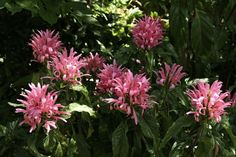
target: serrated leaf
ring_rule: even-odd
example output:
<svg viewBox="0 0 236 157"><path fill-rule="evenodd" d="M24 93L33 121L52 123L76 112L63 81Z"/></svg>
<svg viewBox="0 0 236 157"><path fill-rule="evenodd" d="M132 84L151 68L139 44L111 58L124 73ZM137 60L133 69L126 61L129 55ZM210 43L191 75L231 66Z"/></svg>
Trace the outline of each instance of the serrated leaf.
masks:
<svg viewBox="0 0 236 157"><path fill-rule="evenodd" d="M172 137L177 135L184 127L188 127L192 124L192 120L191 118L186 116L181 116L183 117L178 118L171 126L166 133L162 141L161 140L161 144L160 147L163 148Z"/></svg>
<svg viewBox="0 0 236 157"><path fill-rule="evenodd" d="M9 105L15 107L26 107L22 104L14 103L10 102L8 102Z"/></svg>
<svg viewBox="0 0 236 157"><path fill-rule="evenodd" d="M90 107L86 105L82 105L78 103L74 102L75 103L71 103L68 105L68 109L65 111L70 112L85 112L89 113L90 116L95 116L95 111Z"/></svg>
<svg viewBox="0 0 236 157"><path fill-rule="evenodd" d="M113 157L127 157L129 152L129 148L128 139L126 135L128 131L128 127L126 122L121 122L120 124L112 134L112 145Z"/></svg>

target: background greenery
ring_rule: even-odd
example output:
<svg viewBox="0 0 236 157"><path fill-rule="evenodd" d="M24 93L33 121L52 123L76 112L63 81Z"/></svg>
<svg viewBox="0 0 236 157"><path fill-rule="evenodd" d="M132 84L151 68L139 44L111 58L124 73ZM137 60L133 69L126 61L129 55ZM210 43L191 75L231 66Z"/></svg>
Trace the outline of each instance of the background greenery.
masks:
<svg viewBox="0 0 236 157"><path fill-rule="evenodd" d="M217 79L224 81L224 88L235 92L236 86L236 39L236 0L119 0L10 0L0 0L0 7L0 140L0 156L15 156L19 157L38 156L78 156L85 157L94 156L98 157L141 156L194 156L230 156L235 156L236 142L236 129L235 125L236 115L236 109L232 109L228 119L224 120L210 135L202 136L194 145L191 140L195 138L194 130L200 127L184 116L189 109L189 103L183 92L185 87L181 86L168 94L168 102L172 107L169 118L162 115L155 119L151 111L140 118L140 125L136 126L122 114L107 110L98 110L95 118L84 112L73 114L68 125L52 132L47 136L41 132L36 139L35 134L28 134L27 126L18 127L20 116L14 113L14 107L10 106L8 102L16 102L22 89L27 87L28 82L38 82L42 74L43 65L32 61L32 51L28 45L32 32L39 29L51 29L60 32L60 38L66 47L74 47L76 51L82 53L84 56L90 52L98 52L111 62L111 58L115 58L118 63L137 72L143 66L135 62L135 58L142 59L142 54L133 43L130 31L136 20L144 15L161 16L165 29L165 37L161 45L154 49L156 63L154 69L158 69L161 62L176 63L183 65L189 79L202 78L207 78L211 81ZM81 98L80 101L96 110L97 97L93 97L88 86L84 96L90 96L90 104L82 99L83 95L78 92L77 97ZM156 90L151 93L157 97L162 97ZM70 127L74 127L74 132L70 132ZM195 149L196 143L202 146Z"/></svg>

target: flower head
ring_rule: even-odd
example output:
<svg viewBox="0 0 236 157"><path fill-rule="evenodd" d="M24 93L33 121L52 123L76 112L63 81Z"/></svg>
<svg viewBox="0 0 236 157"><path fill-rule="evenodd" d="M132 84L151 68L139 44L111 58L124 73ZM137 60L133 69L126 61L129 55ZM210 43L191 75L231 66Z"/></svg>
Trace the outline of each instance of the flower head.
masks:
<svg viewBox="0 0 236 157"><path fill-rule="evenodd" d="M83 60L79 60L80 56L81 55L77 55L76 57L76 52L71 47L69 54L68 54L66 49L63 50L62 54L58 56L53 58L51 62L49 62L49 68L51 68L53 69L54 79L65 81L63 82L74 84L79 83L82 76L80 69L84 66L85 66L85 64Z"/></svg>
<svg viewBox="0 0 236 157"><path fill-rule="evenodd" d="M113 108L116 110L124 111L127 115L131 115L137 125L138 121L137 116L134 107L136 106L140 108L144 111L146 109L150 107L149 103L149 99L150 97L147 92L148 92L151 87L149 81L143 74L135 75L130 71L128 69L128 71L124 73L123 77L119 77L115 79L114 85L114 89L113 93L115 97L116 98L109 98L105 99L106 102L111 103L113 104Z"/></svg>
<svg viewBox="0 0 236 157"><path fill-rule="evenodd" d="M124 69L117 65L115 61L114 60L113 64L103 64L103 69L101 69L99 74L98 75L99 81L97 85L97 88L102 91L104 92L107 91L105 92L110 92L114 89L114 85L113 85L115 81L113 81L117 78L122 77Z"/></svg>
<svg viewBox="0 0 236 157"><path fill-rule="evenodd" d="M191 100L191 103L195 110L196 111L191 111L186 114L194 114L195 120L198 121L199 121L199 115L206 116L210 119L212 119L216 121L216 122L220 122L221 120L221 115L225 114L225 113L224 109L230 106L231 106L231 102L225 102L224 100L229 94L228 92L222 93L221 88L223 83L217 80L213 82L213 84L211 86L207 83L199 82L196 87L192 90L187 91L187 94Z"/></svg>
<svg viewBox="0 0 236 157"><path fill-rule="evenodd" d="M34 129L41 124L43 124L43 127L47 130L47 134L51 129L52 128L56 128L56 124L57 120L62 120L66 122L66 120L61 117L60 116L64 114L68 114L68 113L61 111L58 110L63 107L61 104L57 104L56 101L58 96L56 92L48 92L48 85L44 85L40 86L39 82L37 86L32 83L28 86L32 89L30 90L25 90L25 94L21 94L25 99L26 100L18 99L19 103L20 102L24 105L25 109L20 108L16 108L16 113L18 113L22 112L24 115L24 120L19 124L21 125L25 123L31 126L30 131L29 130L30 134Z"/></svg>
<svg viewBox="0 0 236 157"><path fill-rule="evenodd" d="M105 60L104 58L98 55L98 54L97 52L94 56L91 52L90 55L88 57L84 57L83 59L86 64L84 67L87 73L94 72L98 69L102 68L103 66L103 64Z"/></svg>
<svg viewBox="0 0 236 157"><path fill-rule="evenodd" d="M132 31L133 39L136 45L141 48L144 49L150 49L160 44L161 41L163 37L163 28L160 19L156 19L152 17L146 16L143 19L139 20L135 27L134 27Z"/></svg>
<svg viewBox="0 0 236 157"><path fill-rule="evenodd" d="M170 68L170 65L169 65L165 63L164 62L165 67L160 69L157 73L156 71L157 79L157 84L159 84L163 86L164 85L167 83L170 89L171 88L175 88L175 87L186 74L187 73L182 72L183 67L177 64L173 64Z"/></svg>
<svg viewBox="0 0 236 157"><path fill-rule="evenodd" d="M48 59L57 55L59 50L60 49L62 44L60 40L59 41L59 37L58 33L54 34L54 31L51 31L48 30L44 31L37 31L37 33L33 34L32 37L31 41L29 44L32 48L34 52L33 54L35 59L37 59L38 62L43 62Z"/></svg>

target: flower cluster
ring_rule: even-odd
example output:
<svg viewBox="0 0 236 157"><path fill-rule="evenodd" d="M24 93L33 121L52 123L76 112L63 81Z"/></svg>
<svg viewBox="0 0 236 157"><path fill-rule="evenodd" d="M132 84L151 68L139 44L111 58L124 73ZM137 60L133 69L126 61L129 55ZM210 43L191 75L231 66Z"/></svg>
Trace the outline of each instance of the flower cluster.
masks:
<svg viewBox="0 0 236 157"><path fill-rule="evenodd" d="M60 40L59 41L59 37L58 33L54 34L54 31L51 31L48 30L44 31L39 31L33 35L32 36L31 42L29 44L32 48L34 52L33 54L35 59L39 62L44 62L44 61L49 59L52 57L57 56L58 52L60 49L62 44Z"/></svg>
<svg viewBox="0 0 236 157"><path fill-rule="evenodd" d="M87 73L94 72L98 69L101 69L103 67L104 61L105 61L103 57L99 56L97 52L94 56L91 52L90 55L91 56L85 57L83 58L84 62L86 65L84 67Z"/></svg>
<svg viewBox="0 0 236 157"><path fill-rule="evenodd" d="M156 19L148 16L145 16L144 18L138 21L136 25L132 30L133 39L136 45L141 48L144 49L150 49L160 44L161 39L162 41L163 35L163 28L160 19Z"/></svg>
<svg viewBox="0 0 236 157"><path fill-rule="evenodd" d="M62 80L65 82L73 84L79 83L82 75L80 70L83 66L87 65L82 61L84 60L79 60L80 56L81 55L76 55L76 52L71 47L69 54L68 53L66 49L63 50L62 54L53 58L52 61L49 62L49 68L53 69L53 73L56 80Z"/></svg>
<svg viewBox="0 0 236 157"><path fill-rule="evenodd" d="M124 69L117 65L115 61L114 60L113 64L104 64L103 67L98 75L99 80L100 80L97 85L97 87L100 91L107 92L112 91L114 87L114 83L116 78L122 77Z"/></svg>
<svg viewBox="0 0 236 157"><path fill-rule="evenodd" d="M183 67L177 64L173 64L170 68L170 65L169 65L165 63L164 62L165 67L160 69L157 73L156 71L157 78L156 82L158 83L156 84L159 84L163 86L166 84L172 89L172 88L176 88L175 87L186 74L185 72L182 72Z"/></svg>
<svg viewBox="0 0 236 157"><path fill-rule="evenodd" d="M32 83L33 84L29 84L30 89L32 90L25 90L25 94L20 94L26 99L24 100L18 99L18 101L22 103L24 105L25 109L20 108L16 108L16 113L18 113L22 112L24 115L24 120L19 124L21 125L25 123L31 126L30 131L29 130L30 134L34 129L41 124L45 124L42 126L47 130L47 134L51 129L52 128L57 128L56 125L57 120L62 120L65 122L67 121L60 116L64 114L68 114L68 113L61 111L58 110L63 107L61 104L56 104L57 97L58 97L57 93L53 92L48 92L48 85L44 85L40 86L39 82L37 86Z"/></svg>
<svg viewBox="0 0 236 157"><path fill-rule="evenodd" d="M151 87L149 81L143 74L135 75L129 70L126 72L124 72L123 77L119 77L114 80L114 85L113 83L114 89L113 93L115 97L116 98L109 98L105 99L106 102L114 104L113 107L116 110L124 111L127 115L131 115L135 122L135 124L138 124L138 121L136 113L134 107L136 106L140 107L143 111L148 108L150 107L149 102L149 97L150 97L147 93Z"/></svg>
<svg viewBox="0 0 236 157"><path fill-rule="evenodd" d="M225 113L224 109L230 106L231 106L231 102L225 102L224 100L229 94L228 92L222 93L221 88L223 83L217 80L210 86L208 83L199 82L196 87L192 90L187 91L187 95L190 97L192 106L194 107L195 111L191 111L186 114L194 114L195 120L198 121L199 121L199 117L200 115L205 116L216 121L216 122L220 122L221 120L221 115L225 114Z"/></svg>

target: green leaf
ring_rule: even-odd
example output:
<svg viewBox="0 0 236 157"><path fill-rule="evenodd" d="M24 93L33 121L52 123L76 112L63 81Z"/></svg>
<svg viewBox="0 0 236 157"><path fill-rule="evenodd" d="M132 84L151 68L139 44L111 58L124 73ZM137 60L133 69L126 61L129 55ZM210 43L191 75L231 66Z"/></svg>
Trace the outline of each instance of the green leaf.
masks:
<svg viewBox="0 0 236 157"><path fill-rule="evenodd" d="M5 126L1 125L0 126L0 137L5 136L7 132L7 128Z"/></svg>
<svg viewBox="0 0 236 157"><path fill-rule="evenodd" d="M201 137L200 142L199 140L195 155L198 157L211 157L213 153L214 145L215 147L215 142L213 137L209 137L205 136L206 137Z"/></svg>
<svg viewBox="0 0 236 157"><path fill-rule="evenodd" d="M15 107L26 107L22 104L14 103L10 102L8 102L9 105Z"/></svg>
<svg viewBox="0 0 236 157"><path fill-rule="evenodd" d="M178 118L171 126L166 133L161 143L160 147L163 148L172 137L177 135L183 128L184 127L189 127L192 123L193 122L191 118L186 116L181 116L183 117Z"/></svg>
<svg viewBox="0 0 236 157"><path fill-rule="evenodd" d="M67 157L74 157L74 154L77 153L77 146L76 141L72 138L71 138L69 143L68 146L67 153Z"/></svg>
<svg viewBox="0 0 236 157"><path fill-rule="evenodd" d="M229 136L235 148L236 148L236 137L233 132L228 120L224 120L222 124L223 127Z"/></svg>
<svg viewBox="0 0 236 157"><path fill-rule="evenodd" d="M74 111L79 112L85 112L89 113L90 116L95 116L95 111L90 107L86 105L80 105L79 103L73 102L75 103L71 103L68 105L68 109L65 111L70 112L76 112Z"/></svg>
<svg viewBox="0 0 236 157"><path fill-rule="evenodd" d="M146 122L143 118L139 118L139 124L144 135L145 136L149 138L154 138L154 136L151 129L150 128Z"/></svg>
<svg viewBox="0 0 236 157"><path fill-rule="evenodd" d="M6 0L1 0L0 3L0 9L4 8L4 6L6 2Z"/></svg>
<svg viewBox="0 0 236 157"><path fill-rule="evenodd" d="M37 12L37 7L39 6L36 5L36 1L34 0L17 0L16 3L17 4L24 9L28 10L35 13Z"/></svg>
<svg viewBox="0 0 236 157"><path fill-rule="evenodd" d="M201 10L196 9L195 14L195 16L192 23L192 35L191 37L192 41L192 45L193 49L202 54L205 52L209 52L210 51L212 47L213 35L214 35L213 30L213 25L212 23L205 12Z"/></svg>
<svg viewBox="0 0 236 157"><path fill-rule="evenodd" d="M21 11L23 9L21 7L13 2L9 2L11 1L5 3L5 7L13 14L14 14Z"/></svg>
<svg viewBox="0 0 236 157"><path fill-rule="evenodd" d="M175 46L182 48L183 47L186 40L186 34L187 22L186 18L188 15L188 11L185 5L185 1L184 3L183 0L175 0L174 2L173 0L170 10L170 28L171 36L173 37L175 44Z"/></svg>
<svg viewBox="0 0 236 157"><path fill-rule="evenodd" d="M91 103L89 96L89 93L86 87L82 85L74 85L76 86L72 86L71 89L75 91L81 92L84 96L90 105Z"/></svg>
<svg viewBox="0 0 236 157"><path fill-rule="evenodd" d="M60 143L58 143L55 153L55 157L63 157L63 152L62 147Z"/></svg>
<svg viewBox="0 0 236 157"><path fill-rule="evenodd" d="M51 137L51 133L50 133L44 138L43 143L44 149L49 152L52 152L56 146L56 140L52 135Z"/></svg>
<svg viewBox="0 0 236 157"><path fill-rule="evenodd" d="M129 148L128 139L126 135L128 131L128 127L126 122L121 122L120 124L112 134L112 145L113 157L127 157L129 152Z"/></svg>

